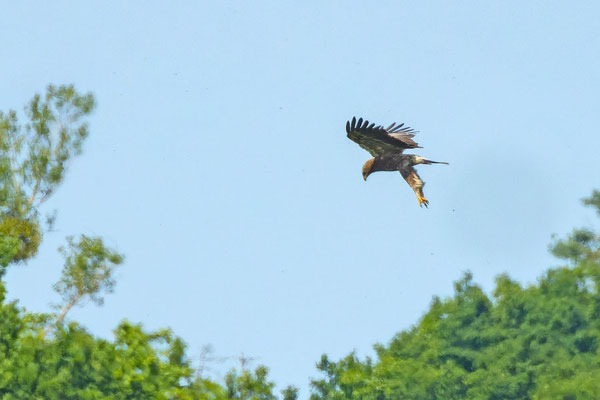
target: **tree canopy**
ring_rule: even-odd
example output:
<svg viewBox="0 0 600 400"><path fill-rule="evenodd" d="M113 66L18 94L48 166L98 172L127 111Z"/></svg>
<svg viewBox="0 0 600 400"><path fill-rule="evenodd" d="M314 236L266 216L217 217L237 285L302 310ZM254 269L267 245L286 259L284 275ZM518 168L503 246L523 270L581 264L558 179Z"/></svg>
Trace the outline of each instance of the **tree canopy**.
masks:
<svg viewBox="0 0 600 400"><path fill-rule="evenodd" d="M0 398L5 400L28 399L89 399L141 399L219 400L232 399L249 400L278 399L273 393L275 385L268 380L268 368L259 365L253 372L243 367L241 372L231 371L223 385L202 376L186 354L186 344L168 329L146 332L141 325L123 321L115 328L113 341L97 338L76 322L65 322L67 311L86 298L99 305L103 303L103 295L112 291L116 284L112 271L124 261L124 255L105 245L101 236L66 237L66 244L59 249L65 260L61 279L53 286L64 302L58 315L25 312L16 302L5 302L5 283L0 279ZM48 199L64 179L69 164L81 151L88 132L86 118L95 107L95 99L91 93L81 94L71 85L56 86L50 85L44 95L35 95L24 111L25 122L20 122L18 113L12 110L0 114L0 278L9 266L25 262L34 256L43 237L39 206ZM284 400L296 400L297 389L289 386L283 394Z"/></svg>
<svg viewBox="0 0 600 400"><path fill-rule="evenodd" d="M434 298L427 312L413 328L399 333L386 345L375 345L376 359L359 360L353 352L339 361L332 361L324 354L317 366L323 377L312 381L312 400L343 399L381 400L388 399L592 399L600 392L600 355L598 348L600 336L600 236L589 228L575 229L566 239L554 240L549 249L556 256L567 261L568 265L548 270L535 285L524 287L505 274L497 276L495 290L489 296L475 283L469 273L455 283L455 295L447 299ZM583 202L600 213L600 192L596 191Z"/></svg>

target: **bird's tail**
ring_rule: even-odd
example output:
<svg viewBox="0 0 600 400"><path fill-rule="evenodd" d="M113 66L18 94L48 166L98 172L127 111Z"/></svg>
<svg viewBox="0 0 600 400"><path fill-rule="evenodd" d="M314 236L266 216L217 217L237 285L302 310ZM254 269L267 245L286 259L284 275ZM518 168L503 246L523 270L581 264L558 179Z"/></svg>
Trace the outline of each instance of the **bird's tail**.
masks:
<svg viewBox="0 0 600 400"><path fill-rule="evenodd" d="M442 162L434 161L426 159L424 159L423 162L425 164L442 164L449 165L449 163L447 162Z"/></svg>

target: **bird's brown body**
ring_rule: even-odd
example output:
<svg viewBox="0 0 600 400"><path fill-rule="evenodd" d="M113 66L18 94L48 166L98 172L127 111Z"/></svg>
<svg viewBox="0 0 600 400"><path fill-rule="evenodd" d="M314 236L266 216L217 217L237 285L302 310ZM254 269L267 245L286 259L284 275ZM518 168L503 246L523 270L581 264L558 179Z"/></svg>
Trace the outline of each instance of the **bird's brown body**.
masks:
<svg viewBox="0 0 600 400"><path fill-rule="evenodd" d="M362 173L365 180L371 173L381 171L399 171L416 194L420 206L425 205L427 208L429 201L424 197L423 190L424 183L420 178L413 166L420 164L449 163L432 161L416 155L402 153L404 149L419 148L418 144L412 140L416 131L408 127L403 127L404 123L396 126L395 123L386 128L373 124L369 125L368 121L363 122L362 117L357 121L354 117L351 124L349 120L346 125L347 136L374 156L363 165Z"/></svg>
<svg viewBox="0 0 600 400"><path fill-rule="evenodd" d="M414 156L410 155L406 155L401 153L392 153L392 154L380 156L373 158L371 164L370 173L381 171L397 171L408 168L416 163L411 160Z"/></svg>

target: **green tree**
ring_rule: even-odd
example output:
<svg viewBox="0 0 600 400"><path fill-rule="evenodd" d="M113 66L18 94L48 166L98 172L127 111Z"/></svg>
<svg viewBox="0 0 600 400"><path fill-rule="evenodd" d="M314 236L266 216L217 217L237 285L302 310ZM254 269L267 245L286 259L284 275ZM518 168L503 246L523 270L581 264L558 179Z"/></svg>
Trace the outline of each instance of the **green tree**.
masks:
<svg viewBox="0 0 600 400"><path fill-rule="evenodd" d="M111 341L95 337L75 322L63 323L67 312L85 298L102 305L104 294L112 291L115 285L113 274L115 268L123 262L123 255L105 245L102 238L82 235L78 238L68 237L66 245L60 249L65 261L61 278L53 287L62 296L63 302L59 316L29 313L19 307L17 302L5 302L5 284L0 280L0 400L60 400L88 400L227 400L229 389L203 376L192 367L186 353L186 344L168 329L148 333L140 325L122 321L114 331L116 337ZM35 255L42 238L38 208L63 181L68 162L80 152L89 130L83 118L93 110L95 102L91 94L80 94L71 86L49 86L45 96L36 95L26 108L27 123L20 125L16 112L0 113L0 278L8 265L26 261ZM275 400L273 393L274 384L268 381L266 367L259 367L254 372L244 371L239 375L233 370L228 376L234 383L233 398ZM284 392L285 400L295 400L293 387ZM53 335L45 335L53 328Z"/></svg>
<svg viewBox="0 0 600 400"><path fill-rule="evenodd" d="M434 298L429 309L414 328L398 333L388 345L376 345L377 360L360 361L352 354L335 363L323 356L317 366L323 377L312 382L312 399L378 399L592 399L600 392L600 235L588 228L575 230L564 239L554 239L549 249L555 256L567 260L569 265L548 270L536 284L525 288L505 275L498 276L491 298L472 281L472 276L467 274L455 284L455 295L447 299ZM600 214L600 192L596 191L583 202Z"/></svg>
<svg viewBox="0 0 600 400"><path fill-rule="evenodd" d="M282 394L282 400L296 400L298 399L299 389L293 386L288 386L281 392Z"/></svg>
<svg viewBox="0 0 600 400"><path fill-rule="evenodd" d="M225 400L225 391L221 386L207 379L198 379L185 356L185 344L168 330L147 333L141 326L123 322L115 329L115 340L111 341L96 338L76 323L59 327L51 339L45 339L38 334L46 316L25 313L13 303L5 304L3 286L0 281L0 398L9 400L24 399L113 399L117 400L138 399Z"/></svg>
<svg viewBox="0 0 600 400"><path fill-rule="evenodd" d="M245 368L239 373L234 369L229 372L225 377L225 381L228 399L251 400L275 400L278 398L272 393L275 385L273 382L269 382L267 377L268 373L268 368L264 366L258 366L253 372Z"/></svg>
<svg viewBox="0 0 600 400"><path fill-rule="evenodd" d="M28 120L24 125L20 125L15 111L11 110L6 114L0 114L0 141L3 151L3 173L7 176L3 185L6 198L13 201L9 205L16 211L23 213L31 212L47 198L64 179L66 168L72 157L81 153L82 145L88 134L88 124L81 119L90 114L95 106L95 99L91 93L78 94L72 85L53 86L49 84L45 96L36 94L25 109L25 113Z"/></svg>
<svg viewBox="0 0 600 400"><path fill-rule="evenodd" d="M98 237L89 237L82 234L78 242L74 241L73 237L67 237L67 246L59 249L65 258L65 262L61 278L54 286L55 290L62 296L64 303L60 312L55 321L55 325L59 325L63 320L70 309L83 300L87 298L99 305L103 304L104 299L101 292L113 292L115 284L113 273L114 269L124 261L124 256L105 246L102 239Z"/></svg>
<svg viewBox="0 0 600 400"><path fill-rule="evenodd" d="M84 117L89 115L96 104L92 93L79 94L72 85L53 86L49 85L44 96L36 94L25 108L25 122L21 123L16 111L0 112L0 247L7 246L7 242L19 241L20 245L16 252L4 253L4 259L0 260L0 271L2 275L8 264L27 260L35 255L41 241L42 233L39 220L38 207L48 198L64 179L66 168L73 157L81 153L82 145L88 134L88 127Z"/></svg>

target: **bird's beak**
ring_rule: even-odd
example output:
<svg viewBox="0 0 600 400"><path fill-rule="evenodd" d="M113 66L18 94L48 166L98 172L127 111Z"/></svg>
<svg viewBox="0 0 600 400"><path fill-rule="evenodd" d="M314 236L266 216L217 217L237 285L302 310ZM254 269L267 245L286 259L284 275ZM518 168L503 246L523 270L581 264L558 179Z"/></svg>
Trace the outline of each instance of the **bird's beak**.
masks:
<svg viewBox="0 0 600 400"><path fill-rule="evenodd" d="M363 178L365 182L366 181L368 177L369 174L363 174Z"/></svg>

